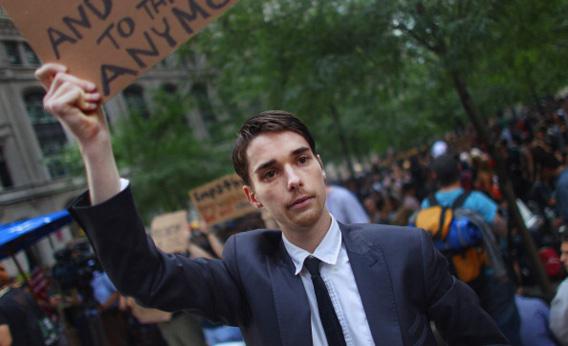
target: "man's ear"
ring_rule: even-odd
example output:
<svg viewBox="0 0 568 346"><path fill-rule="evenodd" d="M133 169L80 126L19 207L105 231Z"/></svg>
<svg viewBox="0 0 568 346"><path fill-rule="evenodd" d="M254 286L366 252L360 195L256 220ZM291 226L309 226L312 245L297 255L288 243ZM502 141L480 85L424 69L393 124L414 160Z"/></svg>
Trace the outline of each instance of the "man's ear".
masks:
<svg viewBox="0 0 568 346"><path fill-rule="evenodd" d="M251 186L245 185L243 185L242 189L250 204L259 209L263 207L263 205L256 197L256 195Z"/></svg>
<svg viewBox="0 0 568 346"><path fill-rule="evenodd" d="M318 163L319 163L322 170L322 174L325 181L326 179L326 175L325 168L323 164L323 162L319 154L316 155L316 156Z"/></svg>
<svg viewBox="0 0 568 346"><path fill-rule="evenodd" d="M323 171L324 167L323 162L319 153L318 155L317 153L316 157Z"/></svg>

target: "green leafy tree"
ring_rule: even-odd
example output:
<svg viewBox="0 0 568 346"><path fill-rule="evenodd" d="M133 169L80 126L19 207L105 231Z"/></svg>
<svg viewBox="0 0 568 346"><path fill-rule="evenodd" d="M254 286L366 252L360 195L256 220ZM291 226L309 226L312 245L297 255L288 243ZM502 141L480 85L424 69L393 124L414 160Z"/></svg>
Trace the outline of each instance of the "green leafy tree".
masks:
<svg viewBox="0 0 568 346"><path fill-rule="evenodd" d="M146 221L157 213L177 210L186 208L188 203L188 191L193 188L229 172L231 168L228 150L222 145L217 145L207 140L197 140L187 122L185 115L186 110L191 107L178 95L161 92L156 95L154 111L147 119L134 113L116 126L113 135L113 143L119 166L129 177L135 190L135 197L140 210Z"/></svg>
<svg viewBox="0 0 568 346"><path fill-rule="evenodd" d="M545 69L541 64L547 61L556 61L563 50L563 36L558 34L566 30L563 18L558 16L558 11L566 7L563 1L552 1L545 4L533 1L509 2L487 0L483 1L400 1L393 7L393 22L395 29L399 30L434 59L433 67L439 68L441 75L446 76L459 98L465 113L473 124L481 141L496 160L496 170L500 180L500 184L514 222L520 230L535 273L546 296L551 296L552 290L537 256L535 247L517 207L514 193L506 172L505 163L496 146L496 139L491 138L480 109L487 111L498 102L490 93L484 92L483 87L501 91L497 95L505 96L505 102L513 102L529 90L537 101L538 90L551 92L555 86L550 74L555 68ZM541 33L542 37L526 30L518 21L530 17L530 31ZM513 55L512 60L503 58L503 52ZM489 78L488 70L496 73ZM546 33L541 31L553 30L554 34ZM549 81L543 85L536 81ZM501 100L501 107L508 105ZM513 19L511 14L521 16ZM496 72L493 67L502 68ZM484 99L489 102L477 103ZM512 47L510 43L521 45ZM511 42L502 41L504 37Z"/></svg>

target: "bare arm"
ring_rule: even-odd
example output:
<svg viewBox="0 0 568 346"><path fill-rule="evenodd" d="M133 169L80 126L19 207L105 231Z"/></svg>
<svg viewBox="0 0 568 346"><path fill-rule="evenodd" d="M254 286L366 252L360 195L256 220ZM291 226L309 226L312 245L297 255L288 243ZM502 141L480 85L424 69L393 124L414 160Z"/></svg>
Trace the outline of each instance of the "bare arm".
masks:
<svg viewBox="0 0 568 346"><path fill-rule="evenodd" d="M7 324L3 324L1 325L0 326L0 346L8 346L12 345L12 339L10 330L8 325Z"/></svg>
<svg viewBox="0 0 568 346"><path fill-rule="evenodd" d="M85 167L90 194L91 204L98 204L109 199L120 191L120 180L111 144L110 133L100 104L101 96L96 90L95 84L78 78L68 73L67 68L61 64L47 63L39 68L36 72L36 76L42 83L47 91L44 101L44 108L58 119L73 135L79 145Z"/></svg>

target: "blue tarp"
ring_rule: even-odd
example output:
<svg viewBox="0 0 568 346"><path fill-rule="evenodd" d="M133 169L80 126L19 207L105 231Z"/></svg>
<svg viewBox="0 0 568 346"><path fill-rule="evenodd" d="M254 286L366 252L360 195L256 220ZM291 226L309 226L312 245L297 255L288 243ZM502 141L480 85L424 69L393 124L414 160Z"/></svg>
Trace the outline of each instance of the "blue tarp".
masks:
<svg viewBox="0 0 568 346"><path fill-rule="evenodd" d="M38 240L52 232L59 230L63 226L72 221L71 215L65 210L59 211L32 218L25 220L0 225L0 259L7 257L31 245Z"/></svg>

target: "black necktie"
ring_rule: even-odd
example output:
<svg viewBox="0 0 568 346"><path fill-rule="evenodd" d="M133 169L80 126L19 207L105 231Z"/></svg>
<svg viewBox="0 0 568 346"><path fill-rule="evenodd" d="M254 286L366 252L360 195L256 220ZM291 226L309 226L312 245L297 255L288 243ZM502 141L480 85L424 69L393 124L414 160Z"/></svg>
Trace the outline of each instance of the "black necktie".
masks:
<svg viewBox="0 0 568 346"><path fill-rule="evenodd" d="M328 343L331 346L341 346L346 345L342 329L336 314L325 283L321 277L319 269L321 261L314 257L310 256L305 259L304 264L308 271L310 272L316 296L320 318L325 332Z"/></svg>

